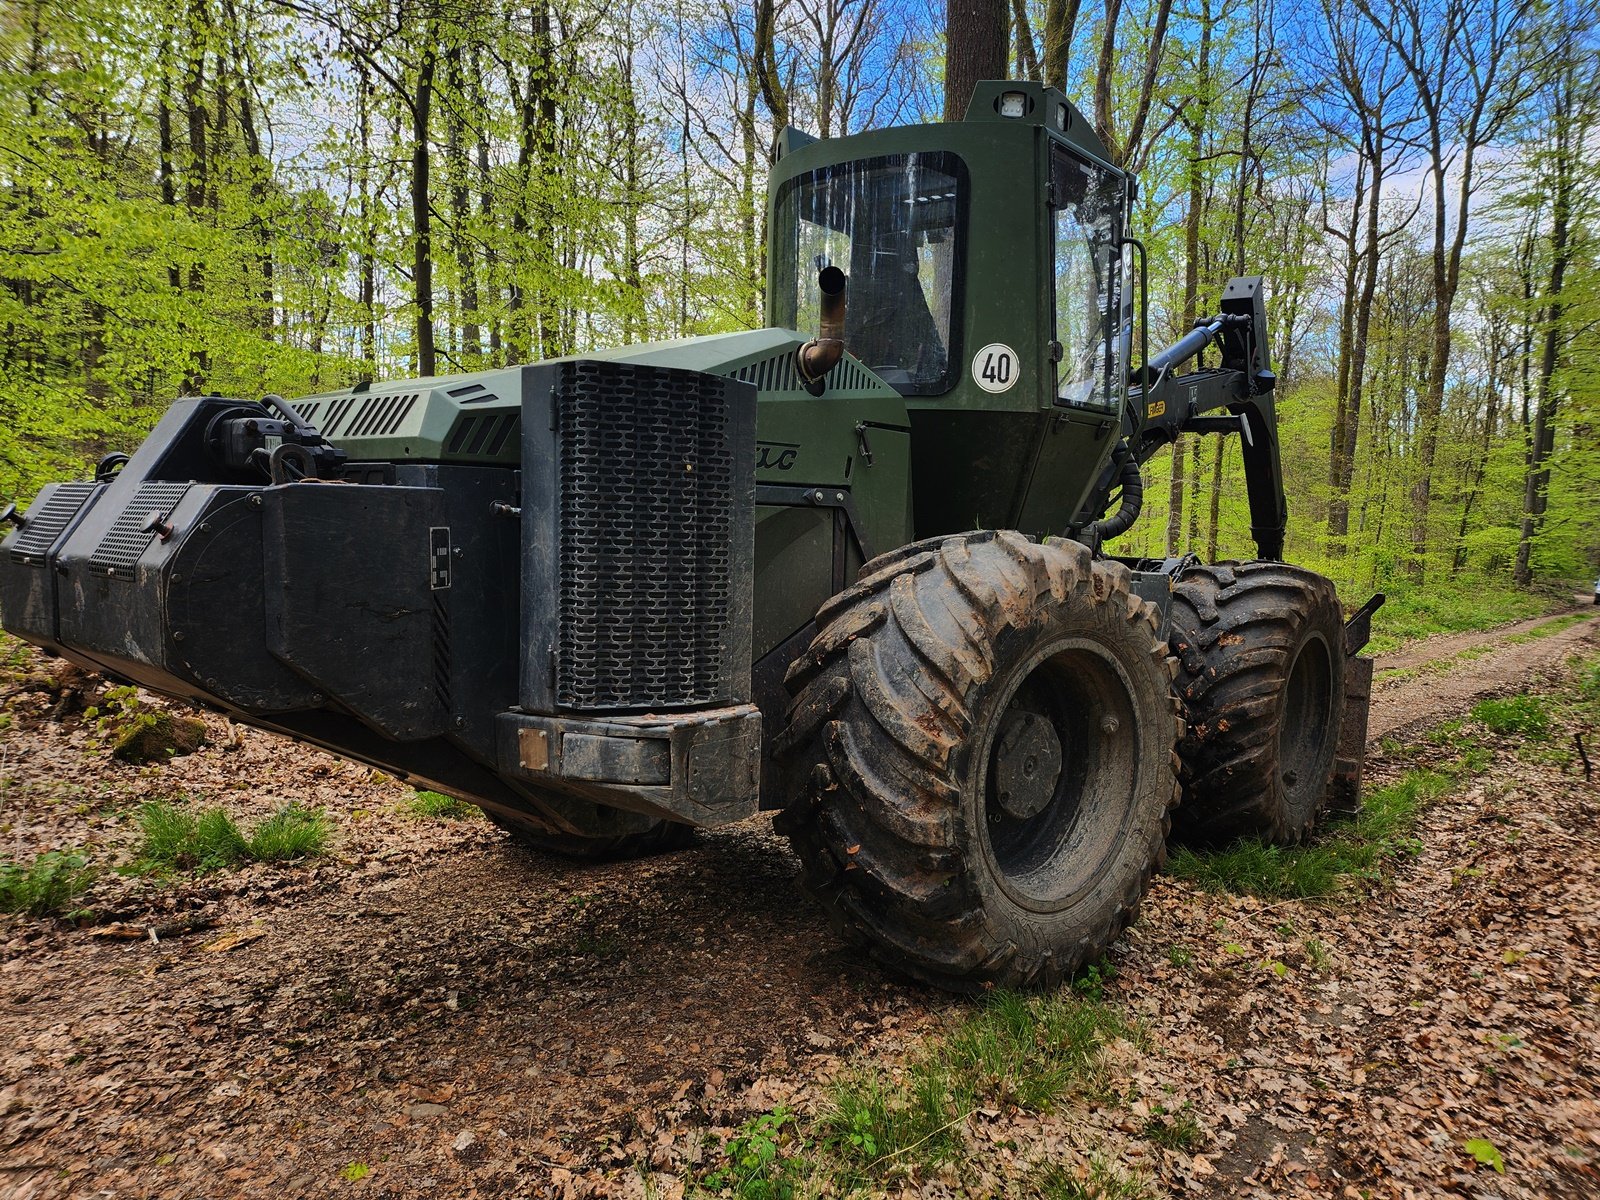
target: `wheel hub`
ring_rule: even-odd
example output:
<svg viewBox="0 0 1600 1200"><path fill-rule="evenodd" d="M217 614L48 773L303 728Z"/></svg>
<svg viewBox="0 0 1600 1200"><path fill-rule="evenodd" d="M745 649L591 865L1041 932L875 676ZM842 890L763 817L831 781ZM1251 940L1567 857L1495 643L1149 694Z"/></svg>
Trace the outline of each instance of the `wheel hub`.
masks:
<svg viewBox="0 0 1600 1200"><path fill-rule="evenodd" d="M1037 713L1014 709L1006 715L996 740L991 770L995 800L1006 815L1016 820L1027 820L1042 812L1054 798L1062 769L1062 749L1060 740L1050 720Z"/></svg>

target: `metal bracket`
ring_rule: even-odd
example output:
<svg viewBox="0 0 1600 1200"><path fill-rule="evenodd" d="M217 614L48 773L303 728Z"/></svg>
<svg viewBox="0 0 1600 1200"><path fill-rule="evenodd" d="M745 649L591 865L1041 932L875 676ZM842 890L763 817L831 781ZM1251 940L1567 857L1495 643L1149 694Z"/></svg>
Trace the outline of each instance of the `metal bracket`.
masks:
<svg viewBox="0 0 1600 1200"><path fill-rule="evenodd" d="M1387 596L1383 593L1376 593L1357 610L1345 623L1345 640L1347 657L1354 657L1367 645L1371 635L1371 618L1385 602Z"/></svg>
<svg viewBox="0 0 1600 1200"><path fill-rule="evenodd" d="M837 509L843 514L850 532L861 553L863 562L870 560L874 555L868 542L850 490L837 487L822 487L764 484L756 484L755 501L760 504L800 507L823 507Z"/></svg>

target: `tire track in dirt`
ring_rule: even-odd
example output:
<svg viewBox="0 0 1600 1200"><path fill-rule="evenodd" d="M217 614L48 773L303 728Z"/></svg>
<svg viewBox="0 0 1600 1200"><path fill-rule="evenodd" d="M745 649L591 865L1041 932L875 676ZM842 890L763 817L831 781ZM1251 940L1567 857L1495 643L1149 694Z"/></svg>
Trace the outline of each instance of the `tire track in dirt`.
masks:
<svg viewBox="0 0 1600 1200"><path fill-rule="evenodd" d="M1412 669L1438 663L1437 669L1375 686L1369 723L1369 748L1385 737L1396 737L1442 721L1462 712L1481 698L1523 691L1572 654L1600 650L1600 613L1544 637L1512 643L1453 665L1445 661L1465 649L1480 646L1540 627L1569 614L1523 622L1460 642L1455 638L1429 640L1426 657L1419 648L1378 659L1378 670Z"/></svg>
<svg viewBox="0 0 1600 1200"><path fill-rule="evenodd" d="M1413 669L1454 656L1464 650L1493 643L1525 633L1565 618L1583 609L1574 607L1486 630L1471 630L1457 633L1439 634L1406 643L1393 651L1376 656L1376 671L1381 672L1399 669Z"/></svg>

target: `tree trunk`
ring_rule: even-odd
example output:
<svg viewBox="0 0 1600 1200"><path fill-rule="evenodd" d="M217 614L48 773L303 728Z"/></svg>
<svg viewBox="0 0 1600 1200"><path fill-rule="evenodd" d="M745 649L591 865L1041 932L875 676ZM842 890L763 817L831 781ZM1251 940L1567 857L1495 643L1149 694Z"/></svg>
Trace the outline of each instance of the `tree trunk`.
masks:
<svg viewBox="0 0 1600 1200"><path fill-rule="evenodd" d="M1564 281L1571 254L1571 219L1576 168L1573 147L1573 122L1567 119L1573 97L1574 58L1569 40L1565 59L1553 91L1553 110L1562 116L1553 123L1552 167L1555 177L1552 192L1550 262L1538 378L1538 406L1529 447L1522 516L1514 576L1519 586L1529 586L1533 580L1532 549L1548 506L1550 474L1549 458L1553 451L1560 396L1553 383L1564 339L1565 298ZM1587 132L1587 127L1579 127L1580 140Z"/></svg>
<svg viewBox="0 0 1600 1200"><path fill-rule="evenodd" d="M1044 49L1040 67L1042 81L1048 85L1065 90L1068 83L1068 68L1071 45L1080 9L1081 0L1045 0L1045 15Z"/></svg>
<svg viewBox="0 0 1600 1200"><path fill-rule="evenodd" d="M413 290L416 309L416 373L426 378L436 373L436 352L434 339L432 266L429 133L436 61L432 22L425 27L423 47L412 104L412 161L411 200L413 223Z"/></svg>
<svg viewBox="0 0 1600 1200"><path fill-rule="evenodd" d="M1008 72L1008 6L1005 0L946 0L946 54L944 112L946 121L960 121L963 117L978 81L1005 79Z"/></svg>
<svg viewBox="0 0 1600 1200"><path fill-rule="evenodd" d="M453 46L446 51L446 74L454 102L447 107L447 173L450 184L452 236L461 314L461 360L465 369L476 369L481 365L482 353L475 257L472 242L469 182L470 171L465 146L465 133L460 111L465 95L465 80L463 74L460 48Z"/></svg>

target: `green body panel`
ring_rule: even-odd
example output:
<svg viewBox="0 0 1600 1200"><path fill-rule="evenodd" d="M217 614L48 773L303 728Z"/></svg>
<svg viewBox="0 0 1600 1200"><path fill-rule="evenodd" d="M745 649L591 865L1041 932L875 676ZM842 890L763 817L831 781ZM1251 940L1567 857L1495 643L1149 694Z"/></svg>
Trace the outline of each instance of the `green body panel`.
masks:
<svg viewBox="0 0 1600 1200"><path fill-rule="evenodd" d="M1103 165L1107 156L1086 122L1060 92L1034 84L980 83L965 122L883 130L819 142L786 130L771 178L769 222L775 222L784 184L832 164L910 152L943 151L961 160L965 193L959 204L958 260L949 345L952 385L941 395L904 397L848 353L828 374L820 396L807 392L795 371L794 352L813 332L772 328L591 351L584 358L686 369L740 378L758 388L755 655L757 659L805 626L822 603L868 558L916 538L976 528L1017 528L1036 535L1061 531L1089 497L1116 441L1122 412L1070 410L1057 404L1052 217L1049 202L1050 146L1060 143ZM297 400L303 415L355 461L519 462L522 367L457 376L379 384ZM1000 394L985 391L974 379L973 356L991 343L1011 348L1019 366L1014 384ZM794 285L796 264L779 261L776 247L769 268L768 311L774 311L776 288ZM1023 94L1027 112L1016 119L998 115L1001 92Z"/></svg>

